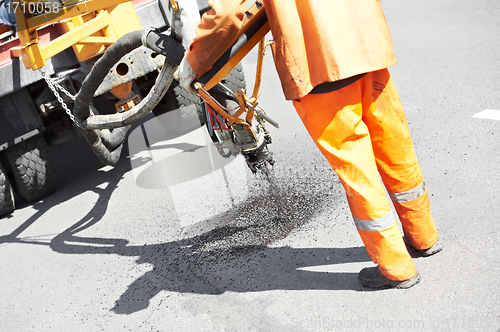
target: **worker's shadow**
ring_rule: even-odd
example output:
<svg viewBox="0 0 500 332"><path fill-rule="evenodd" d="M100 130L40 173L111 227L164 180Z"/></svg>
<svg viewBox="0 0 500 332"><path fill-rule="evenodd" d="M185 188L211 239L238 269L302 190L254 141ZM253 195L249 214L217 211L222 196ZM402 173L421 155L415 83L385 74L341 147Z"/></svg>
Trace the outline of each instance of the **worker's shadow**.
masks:
<svg viewBox="0 0 500 332"><path fill-rule="evenodd" d="M152 269L130 284L111 310L119 314L129 314L147 308L152 298L162 291L219 295L225 292L257 292L271 290L340 290L351 289L360 291L365 290L358 284L356 272L319 272L314 269L339 270L339 264L355 262L369 262L370 258L363 247L339 248L298 248L271 245L287 236L295 229L306 224L317 210L319 198L315 194L298 193L292 186L283 189L281 198L295 203L283 209L279 217L268 212L276 202L276 195L254 197L239 206L234 206L230 212L202 221L186 232L191 234L180 240L160 244L140 245L129 245L126 239L83 238L76 234L96 223L103 214L98 211L90 211L82 220L54 238L49 245L56 252L75 254L114 254L138 258L137 263L150 265ZM300 220L294 217L294 211L300 206L302 210ZM95 205L95 209L105 201L107 195L103 194ZM212 229L207 232L198 232L197 229Z"/></svg>

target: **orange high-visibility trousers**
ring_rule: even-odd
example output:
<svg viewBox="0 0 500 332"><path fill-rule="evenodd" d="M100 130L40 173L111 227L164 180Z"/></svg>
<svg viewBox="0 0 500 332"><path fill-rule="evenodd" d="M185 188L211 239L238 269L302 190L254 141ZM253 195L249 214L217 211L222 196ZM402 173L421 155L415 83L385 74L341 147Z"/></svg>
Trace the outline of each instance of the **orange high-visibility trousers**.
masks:
<svg viewBox="0 0 500 332"><path fill-rule="evenodd" d="M310 94L293 103L306 128L339 177L346 191L347 198L352 215L359 233L371 258L385 276L393 280L406 280L416 275L417 271L407 250L393 214L383 186L387 189L400 219L405 235L416 249L429 249L437 240L437 231L430 210L429 201L422 174L414 151L405 116L398 94L387 69L377 71L368 73L355 82L339 90L320 94Z"/></svg>

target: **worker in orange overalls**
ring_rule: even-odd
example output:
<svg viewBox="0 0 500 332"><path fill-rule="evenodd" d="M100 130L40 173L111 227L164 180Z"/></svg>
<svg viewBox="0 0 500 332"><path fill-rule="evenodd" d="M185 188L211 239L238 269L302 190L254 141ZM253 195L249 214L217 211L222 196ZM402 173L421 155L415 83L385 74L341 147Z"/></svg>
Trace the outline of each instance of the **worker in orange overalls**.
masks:
<svg viewBox="0 0 500 332"><path fill-rule="evenodd" d="M339 177L346 191L348 203L357 229L372 260L378 266L363 268L357 276L363 286L375 288L389 287L408 288L419 282L420 277L404 242L384 190L385 186L399 216L407 242L424 256L435 254L442 249L430 208L428 195L420 168L413 147L403 109L393 82L387 68L396 64L390 32L379 0L285 0L263 0L274 40L272 47L274 59L286 99L291 100L310 135ZM174 76L188 90L193 79L208 71L241 27L247 5L247 0L210 0L211 9L203 15L194 39Z"/></svg>

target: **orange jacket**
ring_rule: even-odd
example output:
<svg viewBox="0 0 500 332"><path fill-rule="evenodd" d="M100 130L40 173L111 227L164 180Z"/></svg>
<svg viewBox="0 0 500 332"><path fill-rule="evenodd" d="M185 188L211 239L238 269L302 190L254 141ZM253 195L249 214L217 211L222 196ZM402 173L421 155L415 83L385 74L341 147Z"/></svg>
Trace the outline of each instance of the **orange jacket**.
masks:
<svg viewBox="0 0 500 332"><path fill-rule="evenodd" d="M356 75L389 67L396 63L389 29L379 0L263 0L274 40L272 48L276 67L279 74L286 99L295 100L307 95L315 86L325 82L331 82L351 77ZM194 71L200 75L209 70L214 62L223 52L225 47L234 37L241 26L248 0L209 0L210 10L204 14L197 28L197 36L186 53L187 59Z"/></svg>

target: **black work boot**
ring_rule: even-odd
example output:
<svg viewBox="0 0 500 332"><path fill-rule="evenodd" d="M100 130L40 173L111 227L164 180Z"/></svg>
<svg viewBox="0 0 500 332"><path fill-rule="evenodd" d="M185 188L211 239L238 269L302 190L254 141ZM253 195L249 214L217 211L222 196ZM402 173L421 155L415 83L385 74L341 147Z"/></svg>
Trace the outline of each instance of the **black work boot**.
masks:
<svg viewBox="0 0 500 332"><path fill-rule="evenodd" d="M377 266L373 267L363 268L358 274L358 278L361 284L366 287L375 288L397 288L404 289L412 287L420 281L420 276L418 273L413 277L407 280L399 281L392 280L388 278L382 274Z"/></svg>
<svg viewBox="0 0 500 332"><path fill-rule="evenodd" d="M438 241L433 245L433 246L427 249L421 249L417 251L424 257L427 257L435 254L441 251L443 248L442 244Z"/></svg>
<svg viewBox="0 0 500 332"><path fill-rule="evenodd" d="M409 253L414 257L420 256L425 257L431 256L443 250L443 245L437 240L435 244L429 248L427 249L416 249L411 243L407 237L403 238Z"/></svg>

